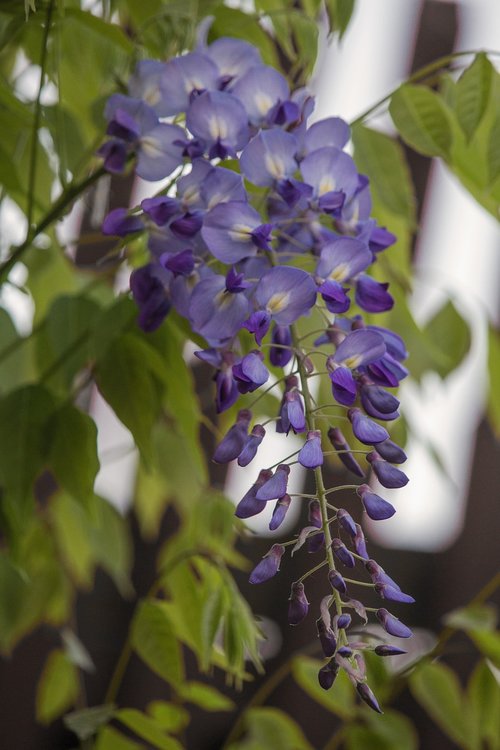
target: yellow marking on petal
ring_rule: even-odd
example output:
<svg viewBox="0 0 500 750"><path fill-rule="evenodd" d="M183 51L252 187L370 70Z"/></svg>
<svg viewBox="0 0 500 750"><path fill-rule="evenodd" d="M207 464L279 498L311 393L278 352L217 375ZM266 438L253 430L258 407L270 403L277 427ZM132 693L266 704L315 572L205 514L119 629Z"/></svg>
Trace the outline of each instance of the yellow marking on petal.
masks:
<svg viewBox="0 0 500 750"><path fill-rule="evenodd" d="M354 369L355 368L361 363L362 359L359 355L352 355L352 356L344 360L342 364L346 367L350 369Z"/></svg>
<svg viewBox="0 0 500 750"><path fill-rule="evenodd" d="M290 295L290 292L278 292L271 296L266 306L266 310L271 314L275 314L280 312L285 309L288 303Z"/></svg>
<svg viewBox="0 0 500 750"><path fill-rule="evenodd" d="M193 91L197 90L198 91L203 90L205 87L202 82L198 79L194 78L185 78L185 90L189 95Z"/></svg>
<svg viewBox="0 0 500 750"><path fill-rule="evenodd" d="M211 137L215 140L222 140L226 138L228 134L227 124L224 120L220 118L216 115L212 115L210 119L209 126L209 130Z"/></svg>
<svg viewBox="0 0 500 750"><path fill-rule="evenodd" d="M277 179L282 179L285 175L285 166L283 161L281 157L266 153L265 156L265 162L266 168L270 175Z"/></svg>
<svg viewBox="0 0 500 750"><path fill-rule="evenodd" d="M149 136L145 136L140 139L141 147L142 151L148 156L152 158L160 156L162 153L159 143L156 139Z"/></svg>
<svg viewBox="0 0 500 750"><path fill-rule="evenodd" d="M227 306L231 303L233 298L231 294L227 293L225 289L224 289L217 293L214 301L216 307L220 310Z"/></svg>
<svg viewBox="0 0 500 750"><path fill-rule="evenodd" d="M233 241L240 242L247 242L251 240L252 228L246 225L241 225L235 224L232 230L229 230L228 234Z"/></svg>
<svg viewBox="0 0 500 750"><path fill-rule="evenodd" d="M348 264L344 263L345 264L340 264L332 271L328 277L329 279L334 280L339 282L343 281L348 278L349 268Z"/></svg>
<svg viewBox="0 0 500 750"><path fill-rule="evenodd" d="M152 86L147 87L143 94L143 98L145 102L151 106L155 106L160 101L161 95L159 87L155 85L150 85Z"/></svg>
<svg viewBox="0 0 500 750"><path fill-rule="evenodd" d="M262 92L258 92L254 98L254 102L259 112L262 116L266 115L273 104L272 98L266 94Z"/></svg>
<svg viewBox="0 0 500 750"><path fill-rule="evenodd" d="M321 180L319 184L318 191L318 195L321 196L327 193L335 190L335 182L333 176L324 176Z"/></svg>

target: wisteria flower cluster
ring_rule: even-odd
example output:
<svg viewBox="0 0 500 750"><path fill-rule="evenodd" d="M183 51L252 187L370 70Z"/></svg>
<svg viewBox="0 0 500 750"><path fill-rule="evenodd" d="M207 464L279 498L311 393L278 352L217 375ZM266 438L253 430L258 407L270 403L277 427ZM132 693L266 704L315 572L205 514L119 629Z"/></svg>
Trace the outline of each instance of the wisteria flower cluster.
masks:
<svg viewBox="0 0 500 750"><path fill-rule="evenodd" d="M318 570L327 571L316 627L326 662L317 675L322 688L330 689L340 668L345 670L362 700L377 712L381 709L367 682L363 653L368 649L381 656L405 653L366 630L351 628L353 614L366 623L371 612L389 635L407 639L412 631L384 607L366 607L350 594L358 585L372 588L384 603L413 601L368 553L362 527L348 511L329 502L338 487L325 488L322 470L325 455L335 453L359 483L352 486L365 514L376 522L393 516L394 506L374 492L365 478L374 475L385 488L403 487L409 479L398 467L407 458L381 423L397 419L399 402L391 392L407 374L405 344L395 332L363 322L363 313L384 312L394 305L386 283L380 283L368 271L395 237L372 218L369 184L345 149L351 135L347 124L336 116L309 124L315 101L305 89L290 91L288 81L275 69L263 64L258 49L243 40L223 38L166 62L141 60L129 82L128 95L114 94L106 105L109 138L99 150L108 171L122 173L131 160L138 176L151 182L172 176L168 186L133 210L115 209L104 219L103 232L121 237L138 232L146 233L151 262L131 273L130 288L139 309L138 324L146 331L156 330L172 307L189 321L192 330L208 343L196 356L214 367L216 409L219 413L233 406L241 395L268 388L269 365L283 373L274 386L283 390L275 430L305 436L301 449L278 465L262 471L237 506L236 515L243 519L259 514L270 502L276 503L269 528L278 530L292 501L287 487L292 465L297 463L314 473L317 494L310 501L308 523L292 541L274 545L251 573L250 582L258 585L276 575L289 545L293 554L304 546L325 559L291 585L288 621L295 626L307 616L309 605L303 581ZM215 450L214 461L250 465L266 436L265 425L252 423L252 411L241 407L236 420ZM315 406L309 379L325 370L331 382L332 405ZM300 336L301 321L316 308L322 329ZM362 468L348 442L351 434L367 449L356 451L367 464ZM347 440L333 416L339 409L350 433ZM361 581L344 576L344 569L362 571Z"/></svg>

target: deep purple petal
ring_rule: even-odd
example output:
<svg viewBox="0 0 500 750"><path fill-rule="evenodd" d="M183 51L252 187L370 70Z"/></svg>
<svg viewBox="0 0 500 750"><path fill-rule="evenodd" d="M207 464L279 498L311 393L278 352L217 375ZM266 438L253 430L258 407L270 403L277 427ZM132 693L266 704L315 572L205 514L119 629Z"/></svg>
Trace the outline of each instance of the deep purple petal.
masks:
<svg viewBox="0 0 500 750"><path fill-rule="evenodd" d="M247 438L248 429L251 418L251 413L247 409L239 411L236 423L230 428L222 440L218 445L214 453L213 460L218 463L226 463L237 458L243 449Z"/></svg>
<svg viewBox="0 0 500 750"><path fill-rule="evenodd" d="M298 268L281 266L277 266L266 272L257 285L255 295L256 302L280 325L290 325L303 315L307 314L316 301L316 286L310 275Z"/></svg>
<svg viewBox="0 0 500 750"><path fill-rule="evenodd" d="M347 406L351 406L356 399L357 391L357 384L350 370L346 367L341 366L337 368L332 372L329 375L332 385L332 392L335 399L338 403Z"/></svg>
<svg viewBox="0 0 500 750"><path fill-rule="evenodd" d="M395 509L390 503L371 491L368 485L361 485L356 491L362 501L368 516L373 520L385 520L391 517L396 513Z"/></svg>
<svg viewBox="0 0 500 750"><path fill-rule="evenodd" d="M106 235L119 236L124 236L130 233L134 233L144 229L144 224L140 216L136 215L130 215L127 209L123 208L117 208L108 213L103 222L101 229L102 233Z"/></svg>
<svg viewBox="0 0 500 750"><path fill-rule="evenodd" d="M351 422L354 434L358 440L363 443L369 445L375 444L387 439L389 435L386 429L374 422L363 414L359 409L353 408L348 411L348 417Z"/></svg>
<svg viewBox="0 0 500 750"><path fill-rule="evenodd" d="M394 300L387 290L389 283L380 283L376 281L369 276L362 274L357 280L355 296L356 302L364 311L377 313L391 310L394 304Z"/></svg>
<svg viewBox="0 0 500 750"><path fill-rule="evenodd" d="M384 629L391 635L402 638L408 638L412 636L412 631L403 623L384 608L379 608L376 613L376 617L381 623Z"/></svg>
<svg viewBox="0 0 500 750"><path fill-rule="evenodd" d="M300 464L306 468L313 469L323 465L324 459L321 444L321 432L316 430L307 432L306 442L302 447L298 455L298 460Z"/></svg>
<svg viewBox="0 0 500 750"><path fill-rule="evenodd" d="M275 544L257 566L253 570L249 578L249 582L253 584L258 584L270 579L278 572L281 559L286 549L281 545Z"/></svg>
<svg viewBox="0 0 500 750"><path fill-rule="evenodd" d="M287 512L291 502L291 497L287 494L286 494L278 500L273 511L272 517L268 527L272 531L276 530L282 523L285 518Z"/></svg>
<svg viewBox="0 0 500 750"><path fill-rule="evenodd" d="M274 499L278 499L284 496L287 492L287 486L290 469L286 463L278 467L275 473L257 492L256 496L258 500L263 500L268 501Z"/></svg>

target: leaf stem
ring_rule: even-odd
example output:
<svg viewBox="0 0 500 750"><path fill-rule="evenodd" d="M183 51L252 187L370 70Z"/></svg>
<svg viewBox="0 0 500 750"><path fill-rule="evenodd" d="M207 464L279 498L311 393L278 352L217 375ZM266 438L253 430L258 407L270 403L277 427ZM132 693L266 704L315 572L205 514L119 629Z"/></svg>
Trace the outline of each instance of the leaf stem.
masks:
<svg viewBox="0 0 500 750"><path fill-rule="evenodd" d="M439 58L419 69L405 79L402 83L416 83L426 78L440 69L448 67L450 63L459 58L472 55L477 54L478 50L466 50L468 51L455 52ZM360 124L365 120L384 104L390 100L393 95L399 86L379 100L350 123L350 127ZM500 51L484 51L487 55L500 56Z"/></svg>

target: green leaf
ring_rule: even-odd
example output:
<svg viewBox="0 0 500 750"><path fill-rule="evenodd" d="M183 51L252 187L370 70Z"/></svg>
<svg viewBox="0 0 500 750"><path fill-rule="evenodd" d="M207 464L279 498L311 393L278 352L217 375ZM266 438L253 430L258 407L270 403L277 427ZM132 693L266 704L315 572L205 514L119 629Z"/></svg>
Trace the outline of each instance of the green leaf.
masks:
<svg viewBox="0 0 500 750"><path fill-rule="evenodd" d="M89 505L89 515L91 522L89 526L88 537L92 547L96 562L104 569L113 580L124 598L134 593L130 581L130 574L133 558L133 553L128 520L122 516L110 502L94 494Z"/></svg>
<svg viewBox="0 0 500 750"><path fill-rule="evenodd" d="M423 332L427 343L431 348L433 363L432 368L444 379L450 372L457 368L469 350L471 340L469 327L452 302L448 301L426 325Z"/></svg>
<svg viewBox="0 0 500 750"><path fill-rule="evenodd" d="M461 747L468 750L469 730L465 703L458 680L454 672L448 667L439 663L428 663L418 667L411 676L409 681L411 692L415 698L442 730L446 734Z"/></svg>
<svg viewBox="0 0 500 750"><path fill-rule="evenodd" d="M160 397L156 381L153 375L157 365L154 351L132 334L125 334L113 342L106 353L96 366L96 380L102 395L125 426L129 428L142 454L147 459L151 451L151 434L154 423L160 411Z"/></svg>
<svg viewBox="0 0 500 750"><path fill-rule="evenodd" d="M353 689L345 672L341 670L338 675L333 689L326 691L321 688L318 682L318 672L324 663L307 657L300 656L293 660L292 673L295 680L306 693L315 701L333 713L345 720L351 719L355 714L356 708Z"/></svg>
<svg viewBox="0 0 500 750"><path fill-rule="evenodd" d="M485 113L490 96L493 74L493 67L484 53L479 53L475 58L471 66L464 71L457 82L456 93L456 113L461 127L465 134L468 141L472 138Z"/></svg>
<svg viewBox="0 0 500 750"><path fill-rule="evenodd" d="M189 724L190 718L189 712L181 706L164 701L158 700L150 703L147 708L148 714L153 718L157 725L166 731L175 734L181 731Z"/></svg>
<svg viewBox="0 0 500 750"><path fill-rule="evenodd" d="M348 27L355 5L355 0L326 0L325 4L330 22L331 31L333 32L338 31L341 39Z"/></svg>
<svg viewBox="0 0 500 750"><path fill-rule="evenodd" d="M203 610L201 621L201 634L202 644L201 655L202 669L206 670L211 661L213 646L216 635L223 621L224 613L224 597L222 589L218 587L210 594L205 603Z"/></svg>
<svg viewBox="0 0 500 750"><path fill-rule="evenodd" d="M77 8L69 7L65 9L65 18L75 19L81 27L86 27L89 31L101 36L106 44L121 48L127 55L132 55L135 51L133 42L129 39L121 27L114 23L109 22L90 12L83 11Z"/></svg>
<svg viewBox="0 0 500 750"><path fill-rule="evenodd" d="M34 479L43 466L46 452L46 425L54 409L54 401L52 396L42 385L26 385L0 399L0 479L6 492L17 503L22 504L26 499Z"/></svg>
<svg viewBox="0 0 500 750"><path fill-rule="evenodd" d="M234 702L215 688L209 685L199 682L191 681L180 685L179 694L186 702L194 704L207 711L229 711L234 709Z"/></svg>
<svg viewBox="0 0 500 750"><path fill-rule="evenodd" d="M400 713L391 709L384 709L384 715L377 715L372 712L367 712L367 720L373 737L380 743L380 747L389 750L418 750L419 744L417 733L412 723L407 717ZM363 747L375 750L378 745L369 742Z"/></svg>
<svg viewBox="0 0 500 750"><path fill-rule="evenodd" d="M495 607L489 604L472 604L463 608L457 609L447 614L443 619L444 624L455 629L461 629L467 632L470 630L482 630L491 631L495 629L498 619L498 615Z"/></svg>
<svg viewBox="0 0 500 750"><path fill-rule="evenodd" d="M449 115L446 107L438 95L426 87L408 84L403 84L392 97L389 109L392 119L402 138L417 151L427 156L441 156L445 157L449 154L452 138L452 131L450 126Z"/></svg>
<svg viewBox="0 0 500 750"><path fill-rule="evenodd" d="M488 139L487 148L487 153L488 175L490 184L494 183L500 175L500 113L498 113L491 127Z"/></svg>
<svg viewBox="0 0 500 750"><path fill-rule="evenodd" d="M487 740L489 750L498 750L500 746L500 686L486 663L481 660L474 670L469 680L467 691L468 698L471 709L471 724L474 730L475 746L480 750L482 746L481 739Z"/></svg>
<svg viewBox="0 0 500 750"><path fill-rule="evenodd" d="M83 368L90 358L89 341L91 331L101 309L94 301L84 297L64 295L56 298L48 311L44 327L37 339L38 357L41 369L45 373L52 372L49 382L54 385L58 386L64 391L70 387L77 372Z"/></svg>
<svg viewBox="0 0 500 750"><path fill-rule="evenodd" d="M49 724L73 704L77 696L79 687L78 674L75 667L68 659L62 650L56 649L49 654L37 687L36 700L36 716L38 721L44 724Z"/></svg>
<svg viewBox="0 0 500 750"><path fill-rule="evenodd" d="M100 732L95 746L95 750L144 750L145 746L125 737L125 736L112 727L104 727Z"/></svg>
<svg viewBox="0 0 500 750"><path fill-rule="evenodd" d="M500 670L500 632L490 632L483 630L472 630L467 633L480 652L494 664Z"/></svg>
<svg viewBox="0 0 500 750"><path fill-rule="evenodd" d="M488 332L488 366L489 384L487 406L487 411L490 424L495 435L500 439L500 389L498 385L500 382L500 331L496 330L491 325Z"/></svg>
<svg viewBox="0 0 500 750"><path fill-rule="evenodd" d="M162 727L153 719L135 709L122 709L117 711L114 717L138 735L141 739L145 740L155 747L161 750L182 750L182 747L177 740L164 734Z"/></svg>
<svg viewBox="0 0 500 750"><path fill-rule="evenodd" d="M217 37L224 36L235 37L249 42L254 45L260 50L264 63L279 68L279 60L274 46L271 39L261 27L256 19L238 9L230 8L220 5L214 9L214 22L210 29L209 41L214 41Z"/></svg>
<svg viewBox="0 0 500 750"><path fill-rule="evenodd" d="M66 727L72 731L80 740L84 741L94 736L101 727L109 722L113 716L116 710L116 705L108 704L81 709L70 713L65 716L63 720Z"/></svg>
<svg viewBox="0 0 500 750"><path fill-rule="evenodd" d="M90 588L92 584L96 559L89 534L89 523L87 515L82 506L65 493L60 491L53 499L50 508L50 515L55 538L58 545L60 554L67 570L77 585L86 588Z"/></svg>
<svg viewBox="0 0 500 750"><path fill-rule="evenodd" d="M25 383L34 379L33 354L33 335L25 339L19 335L9 314L0 307L0 388L2 394Z"/></svg>
<svg viewBox="0 0 500 750"><path fill-rule="evenodd" d="M415 195L408 166L406 162L403 150L396 140L385 134L361 125L356 125L352 131L352 137L355 149L355 159L359 170L369 176L371 189L377 198L388 211L402 217L413 228L416 222L415 211Z"/></svg>
<svg viewBox="0 0 500 750"><path fill-rule="evenodd" d="M61 633L61 637L67 657L75 666L89 673L94 673L96 669L91 657L85 646L75 633L67 626Z"/></svg>
<svg viewBox="0 0 500 750"><path fill-rule="evenodd" d="M183 679L183 667L179 643L176 637L164 602L146 600L142 602L134 618L132 629L132 646L140 657L148 666L152 670L176 689Z"/></svg>
<svg viewBox="0 0 500 750"><path fill-rule="evenodd" d="M71 404L67 404L54 413L48 427L48 432L51 437L50 446L49 462L58 480L65 489L76 498L85 502L92 493L95 479L99 468L99 461L97 453L97 427L92 419Z"/></svg>
<svg viewBox="0 0 500 750"><path fill-rule="evenodd" d="M246 712L245 723L250 736L250 740L259 748L278 748L282 750L312 750L301 729L297 723L281 710L268 707L252 708Z"/></svg>

